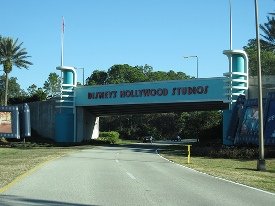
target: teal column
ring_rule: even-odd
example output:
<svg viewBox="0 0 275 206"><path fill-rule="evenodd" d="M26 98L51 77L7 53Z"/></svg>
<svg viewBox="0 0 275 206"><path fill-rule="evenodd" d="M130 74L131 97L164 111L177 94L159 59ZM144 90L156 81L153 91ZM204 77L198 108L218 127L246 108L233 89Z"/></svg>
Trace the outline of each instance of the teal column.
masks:
<svg viewBox="0 0 275 206"><path fill-rule="evenodd" d="M238 116L236 108L233 110L236 104L235 103L240 95L244 95L247 96L248 84L249 84L248 75L248 58L246 53L242 50L226 50L222 52L228 57L229 61L229 72L223 74L227 77L225 81L225 90L226 88L225 94L228 98L229 103L231 109L223 111L223 144L228 145L234 145L234 138L230 137L236 131L235 127L230 128L230 121L238 121ZM231 63L230 65L230 61L232 61ZM231 69L230 67L231 64ZM235 138L235 133L234 135Z"/></svg>
<svg viewBox="0 0 275 206"><path fill-rule="evenodd" d="M230 127L230 122L232 115L232 110L224 110L223 113L223 144L226 145L233 145L234 142L232 141L233 140L227 137L228 133L229 125Z"/></svg>
<svg viewBox="0 0 275 206"><path fill-rule="evenodd" d="M74 117L73 113L70 113L66 111L67 112L58 113L56 114L55 119L55 141L58 142L68 143L69 142L74 142L74 135L73 137L74 131Z"/></svg>
<svg viewBox="0 0 275 206"><path fill-rule="evenodd" d="M232 54L232 92L234 94L244 94L245 92L245 85L244 81L245 79L244 75L245 73L245 63L244 56L240 54ZM238 96L236 95L233 96L233 101L237 101L236 100Z"/></svg>
<svg viewBox="0 0 275 206"><path fill-rule="evenodd" d="M63 73L63 84L73 85L74 83L74 75L72 71L70 71L64 70ZM70 86L64 86L64 89L71 89L74 87Z"/></svg>
<svg viewBox="0 0 275 206"><path fill-rule="evenodd" d="M55 120L55 141L58 142L75 142L75 131L76 133L75 119L74 88L75 86L76 88L76 72L74 68L72 67L60 66L62 67L57 67L58 70L61 70L62 74L62 89L60 98L61 99L56 101L60 103L60 104L56 107L58 112L56 113Z"/></svg>

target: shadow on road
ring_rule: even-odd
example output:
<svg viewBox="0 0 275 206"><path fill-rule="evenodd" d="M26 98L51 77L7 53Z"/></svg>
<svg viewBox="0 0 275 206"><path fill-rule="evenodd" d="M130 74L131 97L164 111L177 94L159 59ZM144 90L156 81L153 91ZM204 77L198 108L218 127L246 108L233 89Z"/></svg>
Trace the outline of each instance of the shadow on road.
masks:
<svg viewBox="0 0 275 206"><path fill-rule="evenodd" d="M128 150L135 153L148 154L152 154L157 155L156 150L160 147L158 146L150 143L146 144L140 143L135 143L137 144L111 145L103 145L94 147L92 151L98 155L90 155L90 150L89 148L85 149L80 153L73 153L69 158L83 159L98 160L113 161L118 159L116 158L118 158L116 154L122 154L127 155L127 150ZM122 159L120 159L120 161L139 162L145 162L166 163L170 163L166 161L162 161L164 160L159 158L153 160L149 158L149 160L145 157L141 159L140 158L132 157L128 157L127 159L127 156ZM104 154L109 152L112 151L113 155L111 156L106 157ZM99 151L95 149L98 147Z"/></svg>
<svg viewBox="0 0 275 206"><path fill-rule="evenodd" d="M99 145L99 147L105 147L109 149L110 150L117 150L115 151L124 150L126 148L131 150L131 151L143 153L156 153L156 150L159 149L159 146L154 144L148 143L132 143L130 144L121 144L103 145Z"/></svg>
<svg viewBox="0 0 275 206"><path fill-rule="evenodd" d="M187 142L173 142L161 141L157 141L159 142L147 143L136 143L116 145L105 145L108 147L123 147L135 150L138 152L150 152L155 153L156 150L159 149L167 148L167 146L171 146L175 147L185 145L189 143Z"/></svg>
<svg viewBox="0 0 275 206"><path fill-rule="evenodd" d="M23 198L24 197L5 195L0 195L0 205L3 206L25 206L23 205L29 206L27 205L38 206L44 205L51 206L97 206L88 204L90 205L85 204L71 203L56 201L52 201L35 199Z"/></svg>

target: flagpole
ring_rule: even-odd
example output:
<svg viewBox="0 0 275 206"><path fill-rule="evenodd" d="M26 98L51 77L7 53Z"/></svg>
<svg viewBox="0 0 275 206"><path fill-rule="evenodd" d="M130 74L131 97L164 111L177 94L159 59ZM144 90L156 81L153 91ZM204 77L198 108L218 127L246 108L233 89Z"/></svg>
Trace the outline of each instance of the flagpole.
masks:
<svg viewBox="0 0 275 206"><path fill-rule="evenodd" d="M61 36L61 66L63 66L63 62L64 48L64 25L65 27L64 22L64 17L62 17L62 21Z"/></svg>
<svg viewBox="0 0 275 206"><path fill-rule="evenodd" d="M231 0L229 0L229 13L230 17L229 15L230 20L229 25L230 35L229 33L230 37L230 50L232 50L232 7ZM232 79L232 54L229 58L229 66L230 78ZM230 94L230 99L231 103L230 103L229 107L232 111L232 105L233 107L232 102L233 98L232 93L232 88L230 90L231 96ZM230 82L231 88L232 86L232 80L231 83Z"/></svg>

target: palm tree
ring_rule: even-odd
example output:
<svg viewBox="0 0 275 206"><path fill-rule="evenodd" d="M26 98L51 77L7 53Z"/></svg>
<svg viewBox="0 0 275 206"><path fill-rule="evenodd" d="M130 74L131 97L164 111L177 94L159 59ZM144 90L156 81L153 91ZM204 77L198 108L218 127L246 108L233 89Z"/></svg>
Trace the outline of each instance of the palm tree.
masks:
<svg viewBox="0 0 275 206"><path fill-rule="evenodd" d="M272 50L274 50L275 48L275 19L273 16L272 18L268 17L267 18L268 22L263 24L264 25L260 25L261 30L265 33L262 35L261 35L264 39L269 45Z"/></svg>
<svg viewBox="0 0 275 206"><path fill-rule="evenodd" d="M7 105L8 85L8 74L12 71L12 67L15 66L19 68L24 68L28 69L29 65L32 65L32 63L26 60L29 57L25 48L21 48L23 43L24 42L18 43L18 38L14 41L12 38L8 37L2 37L0 43L0 64L3 64L3 67L5 75L5 100L4 104Z"/></svg>

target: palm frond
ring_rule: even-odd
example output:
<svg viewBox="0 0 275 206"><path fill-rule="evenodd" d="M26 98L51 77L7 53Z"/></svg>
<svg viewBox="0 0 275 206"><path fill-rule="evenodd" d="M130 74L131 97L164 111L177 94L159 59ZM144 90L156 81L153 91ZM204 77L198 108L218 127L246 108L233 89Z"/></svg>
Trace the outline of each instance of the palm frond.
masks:
<svg viewBox="0 0 275 206"><path fill-rule="evenodd" d="M23 42L19 43L18 44L18 39L14 40L13 39L9 37L4 37L6 38L2 38L0 44L0 50L1 62L9 61L13 65L19 68L25 68L27 69L32 64L30 61L26 60L32 56L26 55L28 54L25 48L22 48Z"/></svg>
<svg viewBox="0 0 275 206"><path fill-rule="evenodd" d="M275 19L273 16L272 18L268 17L267 18L268 22L260 25L260 29L262 30L264 34L261 34L262 37L270 43L270 44L275 45Z"/></svg>

